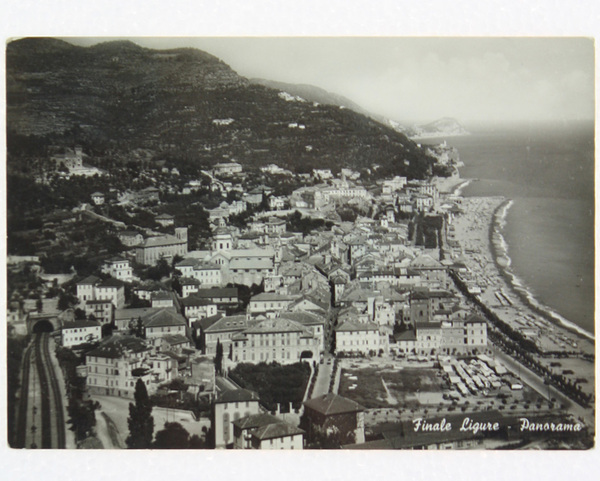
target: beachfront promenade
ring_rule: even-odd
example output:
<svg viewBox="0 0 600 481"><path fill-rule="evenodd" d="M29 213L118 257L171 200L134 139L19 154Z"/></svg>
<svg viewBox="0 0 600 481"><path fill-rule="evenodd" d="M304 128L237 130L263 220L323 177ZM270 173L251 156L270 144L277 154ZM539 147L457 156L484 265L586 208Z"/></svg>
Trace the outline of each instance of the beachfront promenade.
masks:
<svg viewBox="0 0 600 481"><path fill-rule="evenodd" d="M498 266L493 251L499 256L503 255L502 239L496 234L490 235L490 228L495 228L494 222L502 222L501 218L493 218L501 205L500 213L506 205L506 199L500 197L462 198L462 209L464 213L456 218L452 224L451 237L460 244L462 252L458 259L466 265L469 272L465 276L471 286L477 286L481 291L477 298L494 313L502 321L535 343L539 350L549 355L540 356L538 360L555 373L563 375L573 383L578 382L585 393L594 393L594 341L545 318L516 293ZM544 381L536 375L538 381L532 380L536 385ZM506 259L500 259L501 264ZM579 415L583 413L577 409Z"/></svg>

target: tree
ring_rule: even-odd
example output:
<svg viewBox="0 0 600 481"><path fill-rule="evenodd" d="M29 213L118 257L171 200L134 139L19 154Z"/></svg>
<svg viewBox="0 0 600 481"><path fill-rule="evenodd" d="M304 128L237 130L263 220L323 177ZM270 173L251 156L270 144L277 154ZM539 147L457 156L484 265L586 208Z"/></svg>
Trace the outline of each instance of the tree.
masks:
<svg viewBox="0 0 600 481"><path fill-rule="evenodd" d="M146 270L146 276L150 279L154 280L159 281L163 278L169 276L171 272L171 268L168 263L164 258L161 258L156 265L151 267Z"/></svg>
<svg viewBox="0 0 600 481"><path fill-rule="evenodd" d="M165 422L164 428L156 433L156 439L153 446L154 448L163 449L188 449L190 446L190 436L188 431L180 424L176 422Z"/></svg>
<svg viewBox="0 0 600 481"><path fill-rule="evenodd" d="M134 396L136 403L129 403L129 415L128 419L129 435L125 441L129 449L147 449L152 447L152 442L154 427L154 420L151 414L152 410L152 406L150 402L145 384L141 379L137 379Z"/></svg>
<svg viewBox="0 0 600 481"><path fill-rule="evenodd" d="M65 292L61 292L59 296L58 304L58 308L60 311L64 311L70 308L77 300L77 299Z"/></svg>
<svg viewBox="0 0 600 481"><path fill-rule="evenodd" d="M94 411L98 408L99 404L97 402L89 401L84 401L70 397L67 410L70 416L71 430L75 432L76 438L79 441L84 440L91 435L96 424L95 414Z"/></svg>
<svg viewBox="0 0 600 481"><path fill-rule="evenodd" d="M171 284L171 288L181 297L183 297L182 290L182 286L180 281L179 276L174 276L172 281Z"/></svg>
<svg viewBox="0 0 600 481"><path fill-rule="evenodd" d="M115 326L111 323L112 324L103 324L101 327L101 332L102 338L108 337L112 336Z"/></svg>
<svg viewBox="0 0 600 481"><path fill-rule="evenodd" d="M43 308L43 302L40 296L38 296L36 303L36 308L38 312L42 312Z"/></svg>
<svg viewBox="0 0 600 481"><path fill-rule="evenodd" d="M195 434L190 437L189 442L189 448L192 449L207 449L209 448L208 443L204 441L201 437Z"/></svg>
<svg viewBox="0 0 600 481"><path fill-rule="evenodd" d="M130 320L129 325L129 329L130 335L132 335L141 338L145 338L144 331L144 326L141 317L137 317L139 318L136 320Z"/></svg>
<svg viewBox="0 0 600 481"><path fill-rule="evenodd" d="M215 361L214 359L215 364L215 368L218 374L221 374L222 372L223 349L223 347L218 339L217 343Z"/></svg>
<svg viewBox="0 0 600 481"><path fill-rule="evenodd" d="M183 257L179 255L175 255L172 260L171 266L174 270L175 268L175 266L184 259Z"/></svg>

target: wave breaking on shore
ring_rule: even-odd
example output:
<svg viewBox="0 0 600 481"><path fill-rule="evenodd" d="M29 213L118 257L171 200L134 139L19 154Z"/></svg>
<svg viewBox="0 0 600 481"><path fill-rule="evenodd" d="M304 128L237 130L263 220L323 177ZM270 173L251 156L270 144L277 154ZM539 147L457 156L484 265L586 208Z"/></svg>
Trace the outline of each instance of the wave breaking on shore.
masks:
<svg viewBox="0 0 600 481"><path fill-rule="evenodd" d="M490 239L493 258L501 275L507 280L509 285L516 294L533 310L538 314L550 321L557 323L595 342L595 336L591 333L561 315L549 307L539 302L534 295L520 278L511 269L512 261L509 254L509 247L502 233L507 221L507 216L510 209L514 202L513 200L507 200L500 205L493 214L493 218L490 227Z"/></svg>
<svg viewBox="0 0 600 481"><path fill-rule="evenodd" d="M475 179L465 179L465 180L453 188L452 195L457 196L458 196L462 195L462 191Z"/></svg>

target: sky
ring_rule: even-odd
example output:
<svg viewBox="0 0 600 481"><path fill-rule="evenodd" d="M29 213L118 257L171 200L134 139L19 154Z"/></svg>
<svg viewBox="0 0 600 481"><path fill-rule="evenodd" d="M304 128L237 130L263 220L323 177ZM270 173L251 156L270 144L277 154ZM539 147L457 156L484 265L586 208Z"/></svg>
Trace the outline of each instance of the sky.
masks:
<svg viewBox="0 0 600 481"><path fill-rule="evenodd" d="M195 47L219 57L241 75L293 83L311 84L345 96L370 112L403 122L428 122L443 117L453 117L466 124L484 121L532 121L594 119L594 42L588 38L531 38L499 37L495 38L391 37L162 37L134 37L128 39L143 46L152 48ZM70 42L82 45L89 45L109 39L90 38L65 38Z"/></svg>

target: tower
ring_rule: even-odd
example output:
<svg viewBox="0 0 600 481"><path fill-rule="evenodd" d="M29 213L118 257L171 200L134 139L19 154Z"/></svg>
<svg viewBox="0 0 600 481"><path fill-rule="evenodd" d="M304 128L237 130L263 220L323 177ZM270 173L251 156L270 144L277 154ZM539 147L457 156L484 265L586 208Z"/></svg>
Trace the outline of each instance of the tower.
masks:
<svg viewBox="0 0 600 481"><path fill-rule="evenodd" d="M82 166L82 147L78 145L77 144L74 148L75 152L75 163L74 167L77 168L81 168Z"/></svg>
<svg viewBox="0 0 600 481"><path fill-rule="evenodd" d="M215 231L213 242L213 251L228 251L232 249L233 241L231 234L224 229L220 228Z"/></svg>

